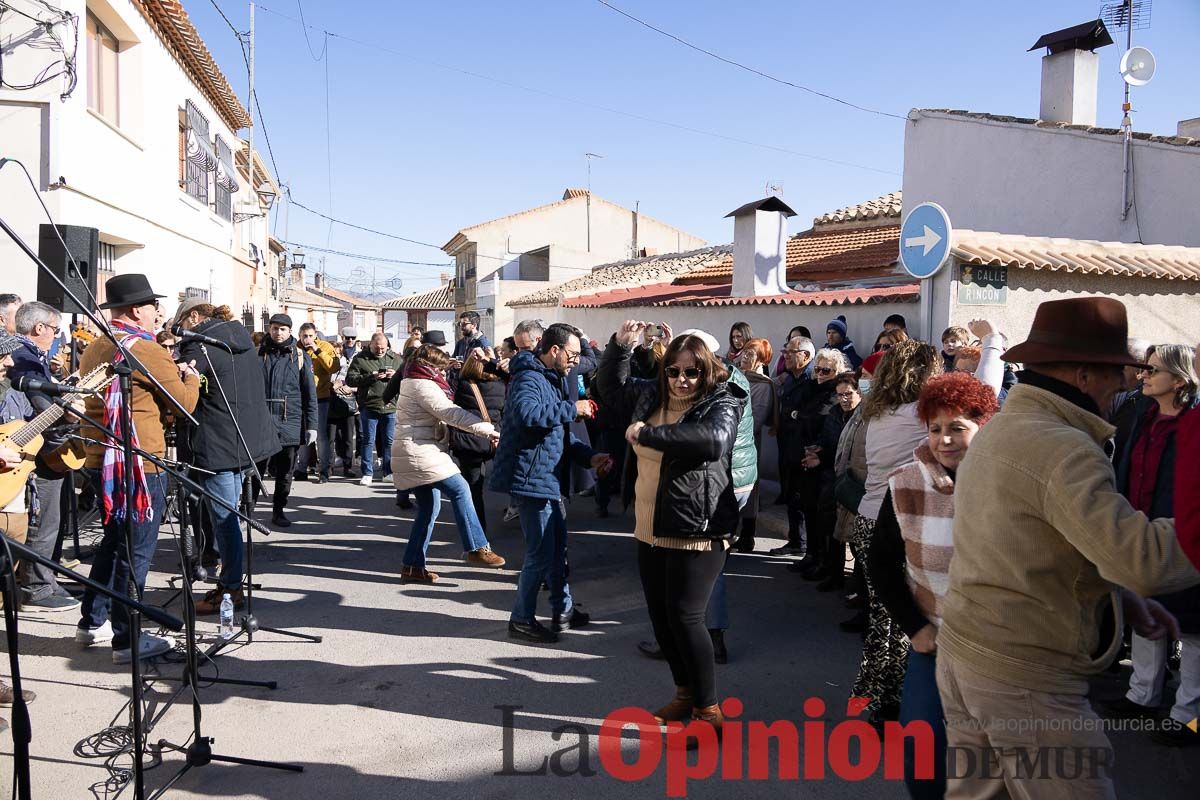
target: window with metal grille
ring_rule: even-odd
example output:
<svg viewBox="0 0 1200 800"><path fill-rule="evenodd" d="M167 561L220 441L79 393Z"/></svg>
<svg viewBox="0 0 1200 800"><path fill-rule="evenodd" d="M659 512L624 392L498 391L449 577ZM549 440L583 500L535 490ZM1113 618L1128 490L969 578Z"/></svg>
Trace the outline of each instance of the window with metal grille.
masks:
<svg viewBox="0 0 1200 800"><path fill-rule="evenodd" d="M209 121L189 99L185 107L186 130L185 135L185 151L184 188L187 194L206 204L209 200L209 173L215 170L217 161L209 140Z"/></svg>
<svg viewBox="0 0 1200 800"><path fill-rule="evenodd" d="M214 181L215 209L216 214L226 220L232 221L232 197L239 187L233 176L234 172L231 148L218 136L216 140L216 154L217 158L216 173Z"/></svg>

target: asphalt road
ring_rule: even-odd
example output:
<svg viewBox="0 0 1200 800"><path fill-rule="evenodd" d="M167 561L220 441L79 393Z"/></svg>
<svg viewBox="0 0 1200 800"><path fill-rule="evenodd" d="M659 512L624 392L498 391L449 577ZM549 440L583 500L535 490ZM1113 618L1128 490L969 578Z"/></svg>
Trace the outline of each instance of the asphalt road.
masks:
<svg viewBox="0 0 1200 800"><path fill-rule="evenodd" d="M324 636L320 645L264 630L202 666L203 676L278 682L278 689L202 684L202 729L218 754L303 765L303 775L250 765L215 763L187 772L165 796L181 798L393 798L411 795L439 798L660 798L683 789L693 798L775 798L785 793L819 797L904 798L904 786L876 769L864 781L840 778L828 761L821 780L781 780L773 749L766 780L748 778L749 765L728 753L711 777L685 778L686 767L649 740L639 762L638 741L629 734L619 747L624 763L651 766L644 774L615 777L621 767L602 758L598 734L604 717L625 706L658 707L674 691L667 665L638 656L635 643L650 636L636 572L631 514L598 521L586 499L571 504L569 521L573 593L596 620L589 628L566 632L554 648L512 642L505 631L523 547L518 526L499 522L505 498L489 495L491 545L510 562L500 571L465 566L449 509L445 508L429 551L430 567L443 577L433 586L402 584L397 575L412 512L399 512L388 489L338 480L326 485L296 484L292 528L257 542L253 561L262 587L253 607L261 625ZM731 604L730 663L717 668L720 694L742 701L744 722L823 722L827 736L843 719L860 652L860 639L840 632L835 624L849 615L837 594L821 594L784 569L784 559L757 555L732 557L727 569ZM70 638L78 615L21 615L22 672L38 698L32 705L34 798L112 797L108 768L98 746L92 736L121 718L130 694L128 671L111 663L107 647L83 651ZM1116 734L1118 791L1122 797L1194 798L1200 769L1200 749L1176 751L1149 745L1141 734ZM146 695L154 725L148 741L184 742L193 734L190 693L164 708L179 684L164 680L153 683ZM179 570L173 537L165 527L147 597L160 604L171 597L166 580ZM169 752L145 775L149 790L165 785L183 764L183 756ZM0 797L11 784L11 743L0 733ZM822 699L824 715L805 714L808 698ZM167 663L153 668L164 676L179 676L181 665ZM211 641L217 627L211 618L200 622L201 633ZM779 542L760 538L760 550Z"/></svg>

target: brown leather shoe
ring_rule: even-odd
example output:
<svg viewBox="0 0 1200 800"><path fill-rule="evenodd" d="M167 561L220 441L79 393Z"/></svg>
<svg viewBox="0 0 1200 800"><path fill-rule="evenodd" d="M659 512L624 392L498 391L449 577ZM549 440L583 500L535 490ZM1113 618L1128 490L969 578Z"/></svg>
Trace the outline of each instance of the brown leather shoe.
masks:
<svg viewBox="0 0 1200 800"><path fill-rule="evenodd" d="M402 581L412 581L426 583L432 583L437 581L439 576L435 573L431 572L424 568L404 565L401 571L401 577Z"/></svg>
<svg viewBox="0 0 1200 800"><path fill-rule="evenodd" d="M676 686L676 696L668 704L654 712L654 717L657 724L662 725L671 721L682 721L688 719L693 713L691 688Z"/></svg>
<svg viewBox="0 0 1200 800"><path fill-rule="evenodd" d="M718 742L721 738L724 717L718 704L694 709L691 717L694 722L706 722L712 725L716 732ZM687 739L686 746L688 750L694 750L699 748L699 740L690 735Z"/></svg>
<svg viewBox="0 0 1200 800"><path fill-rule="evenodd" d="M464 560L469 564L494 568L499 568L504 566L506 562L504 558L495 553L487 545L474 551L469 552L464 555Z"/></svg>
<svg viewBox="0 0 1200 800"><path fill-rule="evenodd" d="M13 687L4 681L0 681L0 707L11 707L16 699ZM36 693L29 690L22 690L23 700L27 703L33 702L36 698Z"/></svg>
<svg viewBox="0 0 1200 800"><path fill-rule="evenodd" d="M196 602L195 611L197 615L208 615L219 614L224 593L230 594L235 610L244 607L244 596L243 591L240 587L233 590L227 590L222 587L217 587L206 592L202 599Z"/></svg>

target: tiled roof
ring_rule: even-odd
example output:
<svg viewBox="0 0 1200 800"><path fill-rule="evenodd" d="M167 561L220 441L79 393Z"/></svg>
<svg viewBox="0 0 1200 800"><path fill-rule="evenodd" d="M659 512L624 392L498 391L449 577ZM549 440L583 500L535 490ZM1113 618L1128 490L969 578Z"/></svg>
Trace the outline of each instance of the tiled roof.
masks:
<svg viewBox="0 0 1200 800"><path fill-rule="evenodd" d="M902 195L901 191L894 191L868 201L829 212L815 218L813 223L814 227L842 223L853 223L879 219L894 218L899 219L901 215L901 207Z"/></svg>
<svg viewBox="0 0 1200 800"><path fill-rule="evenodd" d="M957 229L953 232L953 255L965 263L986 266L1007 266L1016 268L1191 281L1200 280L1200 248L1177 246L1140 244L1028 236Z"/></svg>
<svg viewBox="0 0 1200 800"><path fill-rule="evenodd" d="M613 290L568 299L563 302L564 308L611 308L632 306L647 307L762 305L796 305L819 306L846 305L913 301L919 297L919 285L914 283L884 286L847 288L820 288L810 291L791 291L782 295L755 297L729 297L729 284L684 285L660 283L660 284Z"/></svg>
<svg viewBox="0 0 1200 800"><path fill-rule="evenodd" d="M321 295L292 286L286 290L285 299L281 301L284 305L292 306L321 307L335 309L341 307L337 302Z"/></svg>
<svg viewBox="0 0 1200 800"><path fill-rule="evenodd" d="M567 188L564 192L562 199L565 200L581 197L586 197L588 194L588 190L579 188Z"/></svg>
<svg viewBox="0 0 1200 800"><path fill-rule="evenodd" d="M416 310L439 311L453 311L455 308L452 284L447 283L433 290L388 301L381 305L382 310Z"/></svg>
<svg viewBox="0 0 1200 800"><path fill-rule="evenodd" d="M686 252L660 255L628 260L598 267L590 273L515 299L507 303L509 307L556 305L565 297L589 291L606 290L624 287L635 287L663 281L699 268L725 261L732 265L732 245L719 245Z"/></svg>
<svg viewBox="0 0 1200 800"><path fill-rule="evenodd" d="M251 119L242 105L182 6L178 0L133 0L134 4L158 34L167 48L192 80L201 90L227 125L235 132L251 125Z"/></svg>
<svg viewBox="0 0 1200 800"><path fill-rule="evenodd" d="M313 287L309 287L310 291L323 295L337 302L350 304L354 306L375 309L380 308L380 304L372 300L350 293L346 292L330 287L323 286L319 288Z"/></svg>
<svg viewBox="0 0 1200 800"><path fill-rule="evenodd" d="M923 115L942 115L986 121L1027 125L1041 128L1080 131L1090 134L1117 137L1122 135L1120 128L1105 128L1083 125L1054 122L1036 119L949 109L915 109L908 114L910 120ZM1188 137L1158 135L1136 131L1131 134L1134 139L1159 143L1182 146L1200 147L1200 139Z"/></svg>
<svg viewBox="0 0 1200 800"><path fill-rule="evenodd" d="M899 250L899 225L878 227L822 230L814 229L789 238L787 242L787 281L794 282L821 276L833 277L851 271L875 270L882 271L890 270L897 263ZM720 262L689 272L677 279L675 283L712 283L732 280L733 264L731 257Z"/></svg>

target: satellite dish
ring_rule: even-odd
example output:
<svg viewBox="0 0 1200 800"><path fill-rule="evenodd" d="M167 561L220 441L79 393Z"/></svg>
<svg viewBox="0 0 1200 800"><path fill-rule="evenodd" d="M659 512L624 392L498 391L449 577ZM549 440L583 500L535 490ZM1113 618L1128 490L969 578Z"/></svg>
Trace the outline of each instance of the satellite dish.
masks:
<svg viewBox="0 0 1200 800"><path fill-rule="evenodd" d="M1120 72L1125 82L1132 86L1143 86L1150 82L1155 73L1156 63L1153 54L1146 48L1140 46L1131 48L1124 53L1120 61Z"/></svg>

